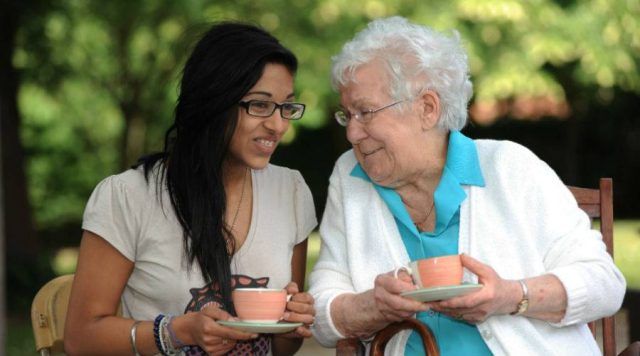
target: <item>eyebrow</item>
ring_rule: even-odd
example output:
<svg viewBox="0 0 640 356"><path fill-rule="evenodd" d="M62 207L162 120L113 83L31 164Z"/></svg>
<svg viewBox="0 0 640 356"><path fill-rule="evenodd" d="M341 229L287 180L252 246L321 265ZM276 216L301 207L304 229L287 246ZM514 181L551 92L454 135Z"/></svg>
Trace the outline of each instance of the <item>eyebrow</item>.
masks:
<svg viewBox="0 0 640 356"><path fill-rule="evenodd" d="M251 95L253 94L264 95L271 98L273 95L271 93L262 91L253 91L245 94L245 96ZM293 97L295 96L294 93L290 93L286 98L288 99Z"/></svg>

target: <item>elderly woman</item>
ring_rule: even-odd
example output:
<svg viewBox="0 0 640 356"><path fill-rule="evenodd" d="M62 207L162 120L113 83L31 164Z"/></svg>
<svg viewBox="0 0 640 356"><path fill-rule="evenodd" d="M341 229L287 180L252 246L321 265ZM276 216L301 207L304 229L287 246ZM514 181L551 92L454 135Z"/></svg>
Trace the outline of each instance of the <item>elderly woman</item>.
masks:
<svg viewBox="0 0 640 356"><path fill-rule="evenodd" d="M599 232L591 230L588 217L581 211L571 193L549 167L526 148L508 141L472 140L460 133L467 119L467 105L472 93L467 58L457 35L450 37L396 17L373 21L333 59L333 82L341 96L342 109L334 117L344 126L353 149L340 156L330 179L329 196L321 226L322 248L310 280L318 314L312 332L324 346L332 347L340 338L357 337L365 340L390 323L414 317L432 328L443 355L524 354L555 354L563 349L580 356L600 353L585 323L615 313L622 303L626 282L607 253ZM460 253L466 281L484 285L473 293L438 302L422 303L399 295L416 288L404 272L396 279L391 271L413 260ZM388 346L390 355L422 353L418 335L406 331L396 336Z"/></svg>

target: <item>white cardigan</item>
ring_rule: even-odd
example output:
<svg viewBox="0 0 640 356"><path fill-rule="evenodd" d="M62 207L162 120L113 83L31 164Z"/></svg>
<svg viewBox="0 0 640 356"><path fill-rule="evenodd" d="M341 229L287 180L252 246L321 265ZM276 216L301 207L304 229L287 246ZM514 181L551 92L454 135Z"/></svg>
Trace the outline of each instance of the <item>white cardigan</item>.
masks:
<svg viewBox="0 0 640 356"><path fill-rule="evenodd" d="M524 147L508 141L475 140L486 187L463 186L467 195L460 209L459 252L468 254L493 268L503 279L519 279L551 273L559 278L567 291L568 305L563 321L556 324L525 317L505 315L493 316L476 326L492 353L498 355L562 355L596 355L601 353L585 323L612 314L620 308L626 288L625 280L608 254L599 232L591 229L588 217L577 205L575 199L551 168ZM330 316L331 301L342 293L359 293L373 288L375 277L407 263L409 258L392 215L370 182L349 175L357 162L351 150L339 157L331 177L327 203L320 229L322 244L319 258L310 276L310 292L316 300L316 321L312 330L319 343L332 348L343 337L335 327ZM390 355L402 355L409 332L405 331L393 338L386 349ZM475 282L478 277L466 272L464 281Z"/></svg>

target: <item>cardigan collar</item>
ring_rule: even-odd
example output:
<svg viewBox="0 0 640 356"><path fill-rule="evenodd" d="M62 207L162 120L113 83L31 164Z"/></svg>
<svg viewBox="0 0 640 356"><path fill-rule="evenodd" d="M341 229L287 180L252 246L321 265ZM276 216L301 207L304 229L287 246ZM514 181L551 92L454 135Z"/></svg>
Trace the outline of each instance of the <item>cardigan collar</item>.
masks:
<svg viewBox="0 0 640 356"><path fill-rule="evenodd" d="M434 194L436 217L436 226L434 232L425 234L437 236L445 230L461 204L467 196L461 185L474 185L483 187L485 183L480 168L476 146L473 141L458 131L452 131L449 136L449 141L447 157L440 182ZM374 187L386 204L395 218L409 229L415 235L419 237L420 233L414 224L404 206L399 195L392 189L378 185L371 180L359 163L356 163L350 175L372 183Z"/></svg>

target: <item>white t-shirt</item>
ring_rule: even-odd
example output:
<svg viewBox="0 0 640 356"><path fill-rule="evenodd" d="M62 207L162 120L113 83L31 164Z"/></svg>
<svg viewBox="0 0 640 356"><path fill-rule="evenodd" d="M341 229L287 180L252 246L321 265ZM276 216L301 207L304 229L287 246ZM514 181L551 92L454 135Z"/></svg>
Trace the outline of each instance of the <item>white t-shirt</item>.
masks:
<svg viewBox="0 0 640 356"><path fill-rule="evenodd" d="M143 168L131 169L119 174L108 177L98 184L87 203L83 219L83 229L95 233L106 240L135 265L122 296L123 315L138 320L153 320L158 314L181 315L188 309L197 310L211 302L211 291L204 281L197 261L188 270L183 245L183 232L173 210L165 185L161 186L162 204L157 197L157 166L149 176L149 183L145 180ZM251 224L246 240L231 260L231 271L235 281L245 284L249 283L272 288L284 288L291 280L291 261L294 246L305 240L317 224L312 196L308 187L298 171L273 165L269 165L261 170L252 170L253 204Z"/></svg>

